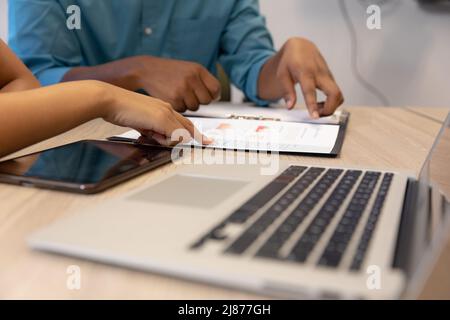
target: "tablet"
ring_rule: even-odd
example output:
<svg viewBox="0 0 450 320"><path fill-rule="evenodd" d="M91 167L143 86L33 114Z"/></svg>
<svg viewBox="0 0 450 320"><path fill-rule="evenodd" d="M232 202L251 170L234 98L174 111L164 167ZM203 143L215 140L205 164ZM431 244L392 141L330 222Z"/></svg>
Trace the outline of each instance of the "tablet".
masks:
<svg viewBox="0 0 450 320"><path fill-rule="evenodd" d="M0 182L5 183L33 187L88 194L98 193L117 184L155 168L171 161L171 150L163 147L152 147L105 141L84 140L70 144L32 154L6 161L0 163Z"/></svg>

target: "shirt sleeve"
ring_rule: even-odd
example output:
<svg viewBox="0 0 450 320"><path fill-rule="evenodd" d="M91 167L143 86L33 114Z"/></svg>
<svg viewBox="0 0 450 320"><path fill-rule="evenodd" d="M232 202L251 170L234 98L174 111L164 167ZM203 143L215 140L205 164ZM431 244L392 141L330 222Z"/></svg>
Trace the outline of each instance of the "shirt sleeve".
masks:
<svg viewBox="0 0 450 320"><path fill-rule="evenodd" d="M221 39L221 48L219 61L224 68L233 83L244 92L247 97L254 102L261 105L268 104L270 101L261 100L258 96L258 80L261 69L268 59L275 54L272 38L266 26L265 19L260 13L258 0L237 0L235 4Z"/></svg>
<svg viewBox="0 0 450 320"><path fill-rule="evenodd" d="M42 85L50 85L60 82L63 77L71 68L82 64L82 57L80 48L76 36L77 30L69 30L66 25L66 18L65 9L55 0L9 0L9 44L16 53L39 80Z"/></svg>

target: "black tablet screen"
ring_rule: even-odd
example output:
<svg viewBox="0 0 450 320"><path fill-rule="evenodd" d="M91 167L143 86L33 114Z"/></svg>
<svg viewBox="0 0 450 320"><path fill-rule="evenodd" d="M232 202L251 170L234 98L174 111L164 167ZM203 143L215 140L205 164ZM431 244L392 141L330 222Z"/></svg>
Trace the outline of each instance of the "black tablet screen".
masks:
<svg viewBox="0 0 450 320"><path fill-rule="evenodd" d="M129 144L125 144L102 141L81 141L78 142L0 163L0 174L4 174L25 177L79 184L96 184L113 177L142 166L147 166L153 162L160 162L163 158L170 162L170 150L164 148L152 147L142 147Z"/></svg>

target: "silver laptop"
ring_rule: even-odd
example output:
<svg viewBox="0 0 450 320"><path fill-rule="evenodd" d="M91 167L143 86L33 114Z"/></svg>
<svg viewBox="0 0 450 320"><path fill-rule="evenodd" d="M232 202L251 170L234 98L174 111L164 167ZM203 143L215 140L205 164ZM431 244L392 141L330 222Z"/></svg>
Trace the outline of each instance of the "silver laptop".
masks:
<svg viewBox="0 0 450 320"><path fill-rule="evenodd" d="M450 206L444 194L450 195L450 116L445 123L431 151L418 180L405 174L372 169L313 167L281 161L276 175L261 175L261 165L246 164L236 165L178 165L167 175L129 194L83 211L55 223L33 234L29 240L30 245L35 249L79 257L254 292L273 297L296 298L362 298L366 299L412 297L418 293L447 237Z"/></svg>

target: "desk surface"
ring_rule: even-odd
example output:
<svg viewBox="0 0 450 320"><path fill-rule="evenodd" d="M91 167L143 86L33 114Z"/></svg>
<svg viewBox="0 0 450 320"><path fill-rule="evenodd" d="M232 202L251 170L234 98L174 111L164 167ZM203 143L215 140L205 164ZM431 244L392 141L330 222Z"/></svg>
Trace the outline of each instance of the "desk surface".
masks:
<svg viewBox="0 0 450 320"><path fill-rule="evenodd" d="M86 207L131 190L159 176L170 173L173 169L173 165L167 165L159 169L132 180L105 193L94 196L86 196L69 194L4 185L0 185L0 298L61 299L79 298L90 299L234 299L261 298L252 294L177 279L159 275L120 268L68 257L64 257L33 251L28 248L25 241L28 235L37 229ZM347 109L352 113L341 156L337 159L296 156L282 156L293 162L304 164L337 166L341 165L406 171L417 175L429 151L448 110L435 108L428 109L436 120L422 116L423 109L379 108L364 108L352 107ZM82 139L101 139L111 135L123 133L126 129L113 126L100 120L95 120L67 133L24 150L19 154L23 154ZM425 298L450 298L450 277L447 272L450 268L450 245L448 245L420 297ZM67 290L66 285L67 277L66 270L69 265L78 265L81 269L81 290Z"/></svg>

